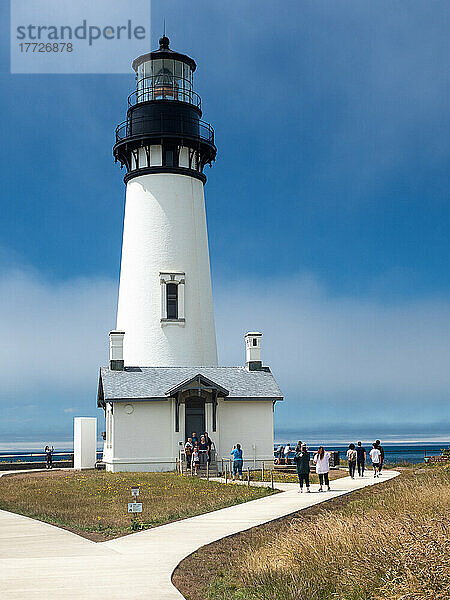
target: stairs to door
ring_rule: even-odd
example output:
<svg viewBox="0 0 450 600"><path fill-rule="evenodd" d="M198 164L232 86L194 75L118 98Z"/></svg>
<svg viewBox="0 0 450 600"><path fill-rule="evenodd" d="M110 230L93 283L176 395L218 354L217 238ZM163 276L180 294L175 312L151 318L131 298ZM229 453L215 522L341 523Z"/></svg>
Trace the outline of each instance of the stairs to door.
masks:
<svg viewBox="0 0 450 600"><path fill-rule="evenodd" d="M201 477L205 477L208 475L211 477L218 477L218 469L216 451L213 449L211 452L211 458L208 469L206 465L199 465L197 469L197 474ZM182 469L182 473L189 475L191 472L191 470L187 468L187 463L185 455L183 451L180 455L180 464Z"/></svg>

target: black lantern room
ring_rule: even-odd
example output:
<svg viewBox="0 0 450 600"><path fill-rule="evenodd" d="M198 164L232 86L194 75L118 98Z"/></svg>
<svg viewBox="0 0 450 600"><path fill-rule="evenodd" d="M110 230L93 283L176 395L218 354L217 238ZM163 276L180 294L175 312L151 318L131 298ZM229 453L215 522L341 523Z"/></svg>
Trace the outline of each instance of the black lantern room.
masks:
<svg viewBox="0 0 450 600"><path fill-rule="evenodd" d="M136 89L128 98L127 120L116 127L116 142L113 149L114 158L127 168L125 182L140 175L165 172L185 174L196 177L205 182L207 177L203 174L203 167L215 160L217 150L214 144L214 131L211 125L201 120L201 98L193 89L193 74L196 68L195 62L192 58L169 49L169 39L164 35L159 41L160 45L159 49L136 58L132 65L136 73Z"/></svg>

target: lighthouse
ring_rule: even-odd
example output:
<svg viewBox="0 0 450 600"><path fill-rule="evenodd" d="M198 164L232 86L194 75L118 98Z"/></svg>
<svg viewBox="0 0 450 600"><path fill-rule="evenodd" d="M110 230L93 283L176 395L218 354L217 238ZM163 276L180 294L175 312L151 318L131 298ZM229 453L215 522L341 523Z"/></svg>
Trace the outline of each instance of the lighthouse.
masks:
<svg viewBox="0 0 450 600"><path fill-rule="evenodd" d="M229 460L231 447L238 442L244 450L244 465L256 467L273 460L273 417L275 404L284 399L272 372L261 360L261 332L250 332L245 335L245 362L238 366L218 366L212 296L204 191L206 180L205 167L215 161L216 151L213 128L202 119L201 99L193 89L194 59L170 49L168 37L162 36L159 49L134 59L132 66L136 74L136 88L129 96L126 120L117 127L113 155L125 170L126 197L117 319L116 329L110 332L110 361L99 372L97 406L105 412L103 462L107 471L170 471L176 468L183 474L189 466L185 443L208 432L209 441L208 460L199 470L213 475Z"/></svg>
<svg viewBox="0 0 450 600"><path fill-rule="evenodd" d="M206 177L204 170L216 157L213 128L202 119L201 97L194 91L193 81L196 64L189 56L173 51L169 46L169 38L162 36L159 49L134 59L132 66L136 74L136 89L129 95L126 120L116 127L116 140L113 150L114 157L125 169L126 196L117 318L117 330L123 333L123 360L126 365L166 366L217 366L217 355L204 192Z"/></svg>

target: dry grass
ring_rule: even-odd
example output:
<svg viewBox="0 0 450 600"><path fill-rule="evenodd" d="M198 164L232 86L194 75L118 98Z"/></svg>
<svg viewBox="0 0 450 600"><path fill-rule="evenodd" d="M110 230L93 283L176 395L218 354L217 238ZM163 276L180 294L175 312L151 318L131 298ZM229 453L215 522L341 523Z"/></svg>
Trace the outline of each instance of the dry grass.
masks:
<svg viewBox="0 0 450 600"><path fill-rule="evenodd" d="M450 600L450 469L440 468L405 471L398 479L356 493L331 509L325 506L310 517L301 515L259 534L241 538L240 546L234 545L230 563L220 569L202 596L215 600ZM189 598L198 597L194 593Z"/></svg>
<svg viewBox="0 0 450 600"><path fill-rule="evenodd" d="M261 497L272 493L270 489L231 485L226 485L168 473L110 473L94 471L76 472L53 471L32 474L28 473L5 476L0 480L0 508L66 527L80 533L96 533L95 540L122 535L131 532L131 516L127 512L127 503L132 501L130 488L136 485L140 487L139 501L143 503L143 513L138 517L143 529L183 518L200 514Z"/></svg>

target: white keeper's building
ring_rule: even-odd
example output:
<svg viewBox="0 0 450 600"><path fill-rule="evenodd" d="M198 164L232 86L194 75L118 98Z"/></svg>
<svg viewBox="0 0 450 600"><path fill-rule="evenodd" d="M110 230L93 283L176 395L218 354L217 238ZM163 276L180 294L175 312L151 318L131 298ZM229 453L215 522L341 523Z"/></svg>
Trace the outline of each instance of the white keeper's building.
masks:
<svg viewBox="0 0 450 600"><path fill-rule="evenodd" d="M273 414L275 402L284 399L270 369L261 363L261 334L257 332L245 334L246 366L218 367L204 193L204 167L216 159L213 127L201 120L201 99L193 89L193 74L197 66L192 58L169 49L169 39L163 36L159 49L139 57L133 62L137 83L136 89L129 97L126 121L116 128L115 159L125 167L126 198L117 321L117 328L110 333L110 364L100 369L97 405L105 410L106 422L103 459L108 471L139 471L172 470L188 436L207 431L215 446L218 460L229 457L233 444L242 443L245 463L254 465L273 460Z"/></svg>

